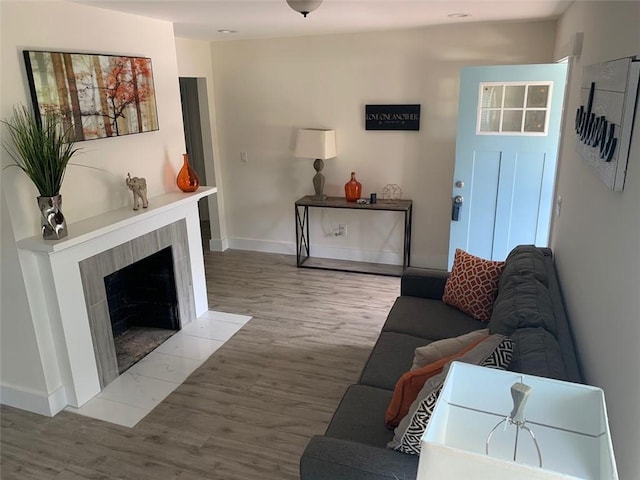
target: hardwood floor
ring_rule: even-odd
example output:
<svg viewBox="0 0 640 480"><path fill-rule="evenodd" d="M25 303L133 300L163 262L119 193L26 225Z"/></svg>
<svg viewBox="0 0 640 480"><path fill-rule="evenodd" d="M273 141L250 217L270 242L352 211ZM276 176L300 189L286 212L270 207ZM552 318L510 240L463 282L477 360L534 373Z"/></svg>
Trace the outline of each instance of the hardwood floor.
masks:
<svg viewBox="0 0 640 480"><path fill-rule="evenodd" d="M399 278L295 268L295 257L242 251L229 251L222 253L205 253L205 262L210 309L253 316L252 320L198 369L143 420L131 429L65 412L49 418L7 407L1 407L0 476L3 480L83 480L196 480L209 479L276 480L297 479L299 458L311 436L323 433L347 386L356 381L391 306L399 293Z"/></svg>

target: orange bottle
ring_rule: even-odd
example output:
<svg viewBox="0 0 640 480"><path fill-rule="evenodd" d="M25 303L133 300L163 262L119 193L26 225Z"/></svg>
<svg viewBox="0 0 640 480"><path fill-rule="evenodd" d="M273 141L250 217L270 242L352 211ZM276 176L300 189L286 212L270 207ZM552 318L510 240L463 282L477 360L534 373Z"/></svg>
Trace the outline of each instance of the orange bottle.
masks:
<svg viewBox="0 0 640 480"><path fill-rule="evenodd" d="M345 197L348 202L355 202L361 198L362 187L361 183L357 181L355 176L355 172L351 172L351 177L350 181L345 184Z"/></svg>

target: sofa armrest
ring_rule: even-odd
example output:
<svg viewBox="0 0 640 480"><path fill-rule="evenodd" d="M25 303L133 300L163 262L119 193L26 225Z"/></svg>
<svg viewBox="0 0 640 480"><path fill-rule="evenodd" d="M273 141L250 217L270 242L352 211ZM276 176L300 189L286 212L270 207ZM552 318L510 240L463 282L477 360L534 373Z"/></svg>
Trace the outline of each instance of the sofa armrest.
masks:
<svg viewBox="0 0 640 480"><path fill-rule="evenodd" d="M412 480L417 477L418 457L387 449L324 436L313 436L300 459L300 480Z"/></svg>
<svg viewBox="0 0 640 480"><path fill-rule="evenodd" d="M411 296L437 300L442 298L446 281L450 274L450 272L444 270L413 268L405 269L401 278L401 295L406 296Z"/></svg>

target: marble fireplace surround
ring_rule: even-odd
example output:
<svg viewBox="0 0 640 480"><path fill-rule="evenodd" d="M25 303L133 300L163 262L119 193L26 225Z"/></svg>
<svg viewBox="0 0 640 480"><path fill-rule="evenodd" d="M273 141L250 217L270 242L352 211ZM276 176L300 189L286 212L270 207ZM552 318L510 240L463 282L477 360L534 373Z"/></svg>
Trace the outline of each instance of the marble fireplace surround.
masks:
<svg viewBox="0 0 640 480"><path fill-rule="evenodd" d="M171 255L173 264L180 322L180 329L196 317L191 277L191 269L187 239L186 219L182 219L136 238L79 262L79 266L98 373L101 388L105 387L119 376L118 365L104 278L109 275L160 251L171 246Z"/></svg>
<svg viewBox="0 0 640 480"><path fill-rule="evenodd" d="M149 199L149 208L136 211L126 207L78 222L69 224L69 236L59 241L44 241L40 235L20 240L17 244L35 330L38 338L41 358L48 386L44 399L37 398L36 405L28 392L24 392L24 402L34 406L28 409L53 416L67 406L79 407L99 393L112 374L105 373L104 357L111 355L102 350L94 348L94 337L98 331L105 328L103 303L98 283L104 284L101 274L125 266L171 244L182 328L208 310L208 305L197 200L217 192L215 187L202 187L194 193L171 192Z"/></svg>

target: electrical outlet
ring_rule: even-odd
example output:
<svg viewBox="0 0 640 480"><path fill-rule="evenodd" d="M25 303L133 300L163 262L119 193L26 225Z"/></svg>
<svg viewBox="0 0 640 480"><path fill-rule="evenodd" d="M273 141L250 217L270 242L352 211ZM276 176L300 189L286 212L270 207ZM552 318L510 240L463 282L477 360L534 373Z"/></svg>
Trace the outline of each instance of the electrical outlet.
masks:
<svg viewBox="0 0 640 480"><path fill-rule="evenodd" d="M336 233L336 236L342 236L346 237L347 235L347 225L345 224L339 224L338 227L338 229Z"/></svg>
<svg viewBox="0 0 640 480"><path fill-rule="evenodd" d="M240 151L240 161L243 163L247 163L248 161L248 155L246 151L242 151L241 153Z"/></svg>

